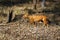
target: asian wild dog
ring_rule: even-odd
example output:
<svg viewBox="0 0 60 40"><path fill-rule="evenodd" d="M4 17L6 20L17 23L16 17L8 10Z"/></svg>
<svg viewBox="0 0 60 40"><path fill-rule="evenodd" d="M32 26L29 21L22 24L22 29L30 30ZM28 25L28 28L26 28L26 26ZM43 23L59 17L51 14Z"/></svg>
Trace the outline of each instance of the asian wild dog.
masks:
<svg viewBox="0 0 60 40"><path fill-rule="evenodd" d="M38 22L42 20L44 24L44 26L48 26L49 22L48 17L44 15L33 15L25 14L24 13L23 18L28 18L30 23Z"/></svg>

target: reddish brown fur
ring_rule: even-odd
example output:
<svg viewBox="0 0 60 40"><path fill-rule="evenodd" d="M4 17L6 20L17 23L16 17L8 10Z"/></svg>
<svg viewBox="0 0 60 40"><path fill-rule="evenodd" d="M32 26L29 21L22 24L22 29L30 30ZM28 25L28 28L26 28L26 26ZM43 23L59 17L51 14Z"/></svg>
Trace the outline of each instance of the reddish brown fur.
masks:
<svg viewBox="0 0 60 40"><path fill-rule="evenodd" d="M24 18L28 18L30 22L31 23L38 22L42 20L45 26L46 25L47 27L48 23L47 18L48 20L47 16L43 15L30 15L26 14L22 17Z"/></svg>

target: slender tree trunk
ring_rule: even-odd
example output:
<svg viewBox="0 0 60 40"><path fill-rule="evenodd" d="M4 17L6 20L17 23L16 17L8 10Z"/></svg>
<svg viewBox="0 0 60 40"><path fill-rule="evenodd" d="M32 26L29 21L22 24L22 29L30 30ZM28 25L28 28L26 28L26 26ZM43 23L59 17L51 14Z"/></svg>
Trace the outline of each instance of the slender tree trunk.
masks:
<svg viewBox="0 0 60 40"><path fill-rule="evenodd" d="M36 9L37 0L33 0L34 8L36 11L37 7Z"/></svg>
<svg viewBox="0 0 60 40"><path fill-rule="evenodd" d="M45 0L42 0L42 4L41 5L43 9L45 6Z"/></svg>
<svg viewBox="0 0 60 40"><path fill-rule="evenodd" d="M8 18L8 22L7 23L11 22L12 20L13 11L9 11Z"/></svg>

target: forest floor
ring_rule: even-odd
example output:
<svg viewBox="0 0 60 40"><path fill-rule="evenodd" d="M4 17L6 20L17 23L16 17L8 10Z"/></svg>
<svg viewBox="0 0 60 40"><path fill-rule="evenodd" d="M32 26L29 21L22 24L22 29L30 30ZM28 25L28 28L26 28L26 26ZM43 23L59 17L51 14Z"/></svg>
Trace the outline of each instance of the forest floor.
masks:
<svg viewBox="0 0 60 40"><path fill-rule="evenodd" d="M0 24L0 40L60 40L60 26L56 25L53 24L48 26L49 27L43 26L43 23L40 24L35 27L35 26L25 22L17 21L15 22L13 22L4 24Z"/></svg>

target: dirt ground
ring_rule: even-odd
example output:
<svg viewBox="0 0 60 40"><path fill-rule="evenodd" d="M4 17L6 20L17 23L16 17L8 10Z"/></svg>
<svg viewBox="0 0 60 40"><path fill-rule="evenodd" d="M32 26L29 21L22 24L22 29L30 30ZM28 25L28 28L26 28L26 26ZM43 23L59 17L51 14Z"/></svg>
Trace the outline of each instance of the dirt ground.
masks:
<svg viewBox="0 0 60 40"><path fill-rule="evenodd" d="M48 27L44 26L43 27L43 23L40 24L35 27L35 26L25 22L17 21L15 22L13 22L4 24L0 24L0 40L60 40L60 26L56 25L49 25Z"/></svg>

